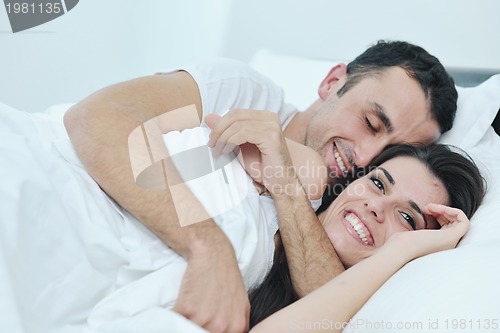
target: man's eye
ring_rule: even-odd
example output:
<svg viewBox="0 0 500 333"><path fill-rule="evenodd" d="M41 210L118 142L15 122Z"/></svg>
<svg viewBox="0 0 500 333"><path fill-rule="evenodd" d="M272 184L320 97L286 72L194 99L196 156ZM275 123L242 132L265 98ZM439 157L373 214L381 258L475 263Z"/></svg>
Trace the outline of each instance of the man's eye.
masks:
<svg viewBox="0 0 500 333"><path fill-rule="evenodd" d="M377 133L378 131L378 129L374 127L374 126L370 120L365 115L365 122L369 129L372 133Z"/></svg>
<svg viewBox="0 0 500 333"><path fill-rule="evenodd" d="M414 218L410 215L409 214L404 212L400 212L404 220L410 225L413 230L416 230L416 224Z"/></svg>
<svg viewBox="0 0 500 333"><path fill-rule="evenodd" d="M370 177L370 179L377 188L384 194L385 194L385 188L383 182L378 178L374 176Z"/></svg>

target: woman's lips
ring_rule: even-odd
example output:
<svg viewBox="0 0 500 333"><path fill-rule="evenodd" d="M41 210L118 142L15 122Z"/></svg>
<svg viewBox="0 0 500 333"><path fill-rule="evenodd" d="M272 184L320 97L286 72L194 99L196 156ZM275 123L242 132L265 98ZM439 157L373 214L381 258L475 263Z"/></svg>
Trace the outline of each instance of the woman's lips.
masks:
<svg viewBox="0 0 500 333"><path fill-rule="evenodd" d="M360 219L358 215L352 212L346 212L343 221L344 225L350 234L359 242L365 245L374 246L374 241L372 236L368 228L364 222Z"/></svg>

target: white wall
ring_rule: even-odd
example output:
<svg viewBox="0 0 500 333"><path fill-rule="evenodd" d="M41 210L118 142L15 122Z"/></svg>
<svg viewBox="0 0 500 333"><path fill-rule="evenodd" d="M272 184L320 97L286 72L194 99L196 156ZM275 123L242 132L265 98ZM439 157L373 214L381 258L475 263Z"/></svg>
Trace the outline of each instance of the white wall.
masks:
<svg viewBox="0 0 500 333"><path fill-rule="evenodd" d="M23 32L12 34L5 9L0 8L0 101L25 111L41 111L51 104L77 101L103 86L119 81L143 75L147 75L171 66L218 55L222 44L221 38L224 34L229 0L187 0L81 0L76 7L64 15L50 22Z"/></svg>
<svg viewBox="0 0 500 333"><path fill-rule="evenodd" d="M24 32L11 34L5 10L0 9L0 101L26 111L38 111L56 103L77 101L102 86L137 76L145 75L183 63L216 56L228 56L247 61L258 48L266 47L276 51L319 58L351 59L378 39L402 39L422 45L449 66L500 68L500 19L500 0L360 0L356 1L318 0L117 0L81 0L74 9L58 19Z"/></svg>
<svg viewBox="0 0 500 333"><path fill-rule="evenodd" d="M309 1L297 0L255 0L251 1L238 1L233 10L230 26L235 27L228 31L225 48L231 56L245 58L258 47L267 47L278 51L322 58L351 59L379 39L397 39L410 41L426 48L448 66L459 66L500 68L500 1L494 0L347 0L313 0Z"/></svg>

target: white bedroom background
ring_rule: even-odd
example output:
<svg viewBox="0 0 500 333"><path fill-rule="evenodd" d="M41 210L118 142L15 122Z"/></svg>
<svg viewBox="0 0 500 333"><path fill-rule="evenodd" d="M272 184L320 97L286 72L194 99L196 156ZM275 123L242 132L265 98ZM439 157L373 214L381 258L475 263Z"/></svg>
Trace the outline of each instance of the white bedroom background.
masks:
<svg viewBox="0 0 500 333"><path fill-rule="evenodd" d="M219 55L228 17L229 0L80 0L78 4L66 14L52 21L25 31L13 34L10 29L6 11L0 7L0 101L16 108L32 112L41 111L53 104L77 101L103 86L142 75L147 75L181 64Z"/></svg>
<svg viewBox="0 0 500 333"><path fill-rule="evenodd" d="M287 53L314 57L350 59L358 54L378 39L401 39L422 45L449 66L455 66L500 68L500 21L497 17L500 13L500 0L409 0L405 1L391 0L359 0L355 1L321 0L304 1L298 0L255 0L235 2L231 16L230 29L226 38L225 52L234 57L247 58L256 48L264 47ZM240 41L239 47L233 47Z"/></svg>
<svg viewBox="0 0 500 333"><path fill-rule="evenodd" d="M377 0L340 1L334 0L252 0L80 0L77 6L65 15L43 25L15 34L11 33L5 9L0 9L0 102L31 112L40 111L53 104L77 101L93 91L111 83L172 68L181 64L219 56L232 57L247 62L258 49L265 48L284 53L317 58L350 59L378 39L401 39L422 45L449 66L500 68L500 20L496 19L500 11L500 1L494 0Z"/></svg>

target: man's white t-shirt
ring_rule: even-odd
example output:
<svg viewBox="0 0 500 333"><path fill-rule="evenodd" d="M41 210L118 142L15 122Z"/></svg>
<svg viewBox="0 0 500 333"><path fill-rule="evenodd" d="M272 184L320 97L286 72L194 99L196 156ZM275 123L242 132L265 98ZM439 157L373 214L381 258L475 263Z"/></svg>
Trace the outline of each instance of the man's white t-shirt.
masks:
<svg viewBox="0 0 500 333"><path fill-rule="evenodd" d="M183 67L182 69L190 74L196 82L201 96L202 106L203 122L206 115L213 114L224 115L229 109L242 109L265 110L274 112L278 114L281 120L282 129L286 127L298 110L292 105L284 102L284 94L283 90L267 77L259 73L246 64L235 60L227 59L220 59L212 62L193 65Z"/></svg>

